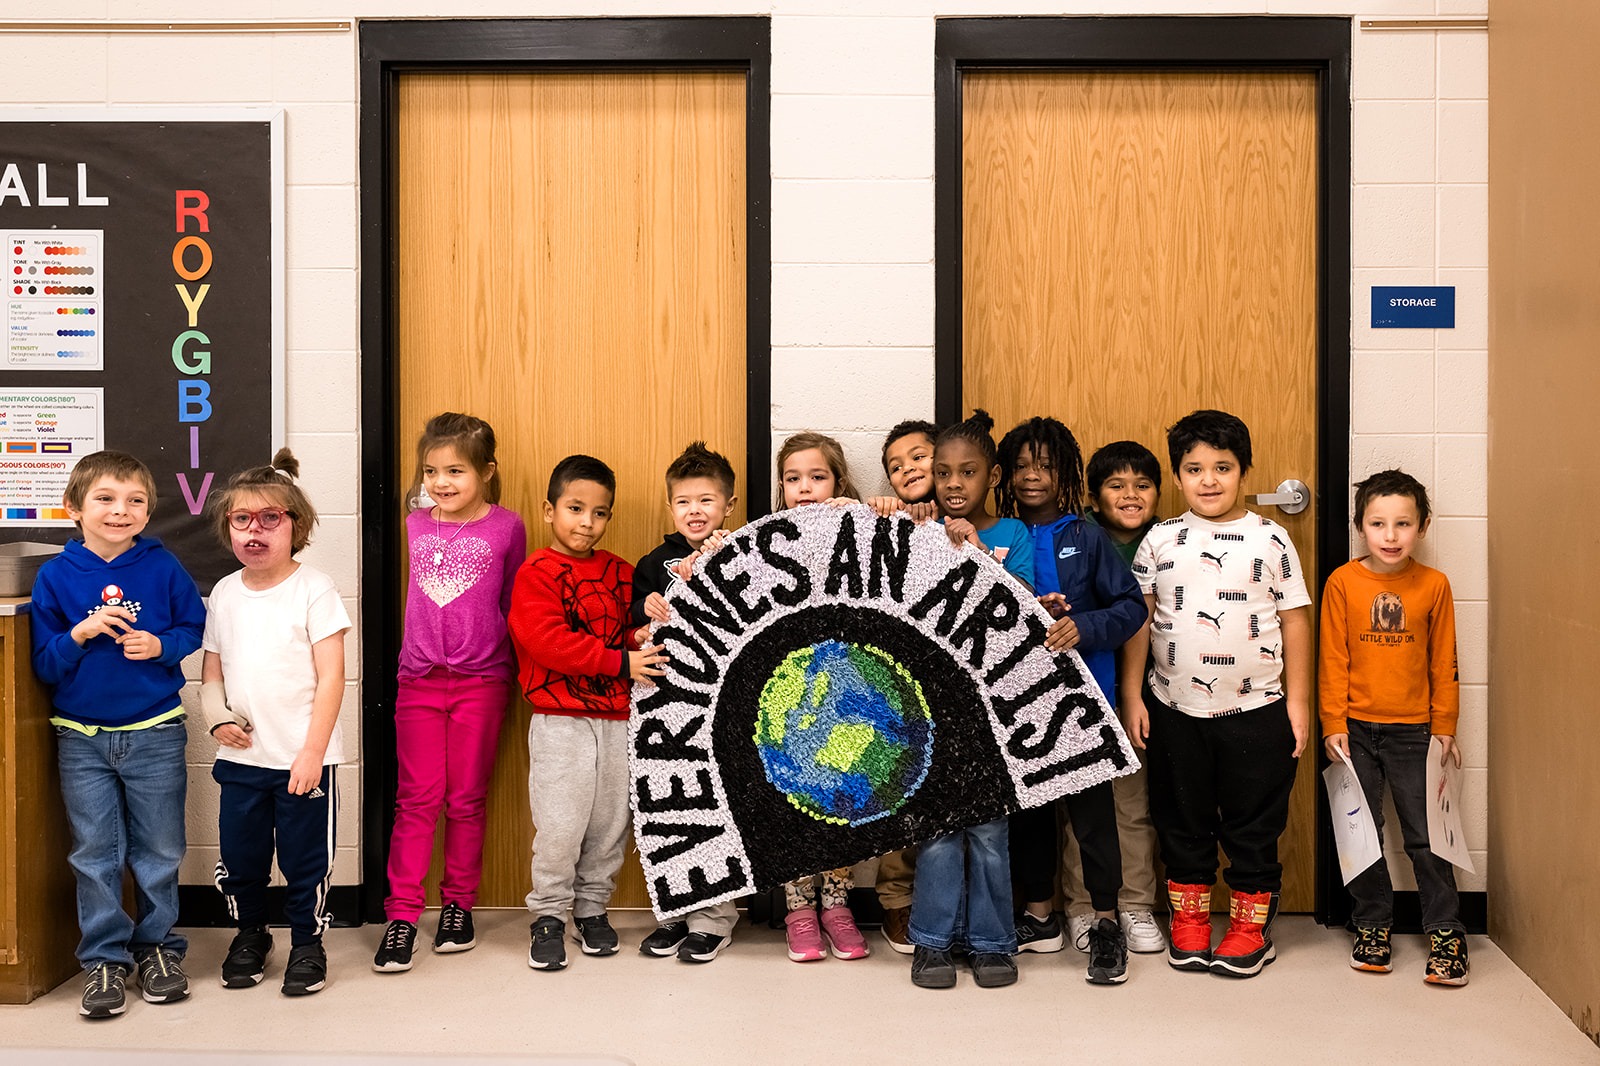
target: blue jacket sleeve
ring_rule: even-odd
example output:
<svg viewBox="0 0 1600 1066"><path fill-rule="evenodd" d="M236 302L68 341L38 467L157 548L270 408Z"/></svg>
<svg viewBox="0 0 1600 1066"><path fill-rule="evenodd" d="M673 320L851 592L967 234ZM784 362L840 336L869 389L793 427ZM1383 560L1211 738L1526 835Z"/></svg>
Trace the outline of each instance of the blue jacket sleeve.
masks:
<svg viewBox="0 0 1600 1066"><path fill-rule="evenodd" d="M77 644L70 635L74 622L66 617L47 570L42 569L35 581L31 595L30 618L33 667L38 680L49 686L57 686L75 670L87 654L87 648Z"/></svg>
<svg viewBox="0 0 1600 1066"><path fill-rule="evenodd" d="M1146 619L1147 604L1133 576L1101 529L1082 521L1071 523L1068 528L1077 532L1082 539L1082 551L1091 558L1091 604L1073 603L1071 613L1080 634L1080 648L1087 650L1114 650L1136 634Z"/></svg>
<svg viewBox="0 0 1600 1066"><path fill-rule="evenodd" d="M206 616L205 608L194 582L174 556L170 561L171 571L169 578L169 599L172 621L167 631L155 635L161 639L162 653L157 661L162 665L175 666L201 646Z"/></svg>

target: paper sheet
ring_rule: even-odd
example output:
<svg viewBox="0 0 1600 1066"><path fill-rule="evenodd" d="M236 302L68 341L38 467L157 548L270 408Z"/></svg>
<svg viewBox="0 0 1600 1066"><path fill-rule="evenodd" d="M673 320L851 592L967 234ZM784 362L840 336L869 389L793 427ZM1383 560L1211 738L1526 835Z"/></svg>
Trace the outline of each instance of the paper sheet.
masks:
<svg viewBox="0 0 1600 1066"><path fill-rule="evenodd" d="M1341 753L1340 758L1322 771L1332 815L1333 830L1343 881L1346 885L1377 861L1382 861L1382 851L1374 820L1354 769L1348 758Z"/></svg>
<svg viewBox="0 0 1600 1066"><path fill-rule="evenodd" d="M1460 800L1463 772L1454 765L1453 759L1446 765L1441 765L1441 744L1437 737L1430 744L1427 761L1426 795L1430 851L1467 872L1475 872L1463 830Z"/></svg>

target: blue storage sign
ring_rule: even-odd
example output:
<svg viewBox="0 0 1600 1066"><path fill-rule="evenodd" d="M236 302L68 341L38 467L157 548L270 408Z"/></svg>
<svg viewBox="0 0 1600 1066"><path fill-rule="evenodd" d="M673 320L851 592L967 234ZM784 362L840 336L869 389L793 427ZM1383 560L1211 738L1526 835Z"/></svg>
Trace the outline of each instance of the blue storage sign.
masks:
<svg viewBox="0 0 1600 1066"><path fill-rule="evenodd" d="M1455 327L1455 286L1450 286L1372 286L1371 328L1447 329Z"/></svg>

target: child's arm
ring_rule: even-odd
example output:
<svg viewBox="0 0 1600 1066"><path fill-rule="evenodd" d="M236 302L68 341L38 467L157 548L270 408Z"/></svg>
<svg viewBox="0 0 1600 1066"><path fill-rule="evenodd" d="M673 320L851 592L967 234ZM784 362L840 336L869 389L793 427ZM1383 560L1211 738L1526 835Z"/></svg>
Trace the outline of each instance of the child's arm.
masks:
<svg viewBox="0 0 1600 1066"><path fill-rule="evenodd" d="M311 649L317 680L312 706L312 713L305 742L291 765L288 790L291 795L303 795L319 784L327 746L338 719L344 684L344 629L315 642Z"/></svg>
<svg viewBox="0 0 1600 1066"><path fill-rule="evenodd" d="M1336 571L1326 583L1321 604L1318 677L1319 715L1327 754L1331 761L1349 756L1348 737L1349 678L1350 664L1347 621L1347 599L1344 582Z"/></svg>
<svg viewBox="0 0 1600 1066"><path fill-rule="evenodd" d="M1442 588L1428 620L1428 647L1430 683L1430 727L1433 735L1439 737L1442 745L1441 764L1453 757L1457 769L1462 766L1462 754L1456 743L1459 713L1459 679L1453 594L1447 579L1440 575Z"/></svg>
<svg viewBox="0 0 1600 1066"><path fill-rule="evenodd" d="M207 651L203 655L201 677L201 700L203 713L210 726L210 732L220 745L238 749L245 749L251 746L249 723L244 721L227 707L220 653Z"/></svg>
<svg viewBox="0 0 1600 1066"><path fill-rule="evenodd" d="M1131 572L1116 554L1105 534L1090 526L1085 542L1087 562L1092 569L1089 602L1065 605L1068 613L1057 618L1047 634L1046 646L1052 650L1079 647L1084 650L1097 651L1120 648L1138 631L1148 617L1145 603Z"/></svg>
<svg viewBox="0 0 1600 1066"><path fill-rule="evenodd" d="M165 666L175 666L200 647L206 614L194 582L174 559L168 584L171 624L164 633L132 628L117 639L128 660L154 660Z"/></svg>
<svg viewBox="0 0 1600 1066"><path fill-rule="evenodd" d="M1144 750L1149 734L1149 714L1144 702L1142 692L1150 647L1149 626L1156 606L1156 595L1151 592L1144 594L1146 619L1137 632L1125 645L1120 666L1118 710L1126 732L1135 747Z"/></svg>
<svg viewBox="0 0 1600 1066"><path fill-rule="evenodd" d="M1304 750L1309 736L1311 719L1310 706L1312 679L1312 631L1309 605L1278 612L1283 636L1283 673L1287 711L1295 741L1293 756L1298 758Z"/></svg>
<svg viewBox="0 0 1600 1066"><path fill-rule="evenodd" d="M512 594L516 576L527 556L527 539L525 527L520 516L508 511L514 520L514 527L502 563L500 606L502 615L509 614Z"/></svg>
<svg viewBox="0 0 1600 1066"><path fill-rule="evenodd" d="M554 672L571 676L632 677L636 667L646 676L655 676L646 667L662 660L658 646L631 652L624 647L610 648L598 636L570 627L558 587L545 567L523 566L518 573L509 620L514 642L521 654Z"/></svg>

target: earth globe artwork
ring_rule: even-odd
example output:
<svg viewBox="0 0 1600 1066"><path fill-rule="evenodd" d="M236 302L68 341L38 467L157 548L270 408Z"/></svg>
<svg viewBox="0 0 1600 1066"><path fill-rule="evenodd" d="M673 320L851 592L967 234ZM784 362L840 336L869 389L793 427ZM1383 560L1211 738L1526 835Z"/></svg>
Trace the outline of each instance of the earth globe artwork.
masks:
<svg viewBox="0 0 1600 1066"><path fill-rule="evenodd" d="M758 701L755 741L768 781L800 811L830 824L857 826L891 815L908 801L928 774L932 749L932 719L920 685L907 668L879 647L830 639L791 651L780 661L765 684Z"/></svg>

